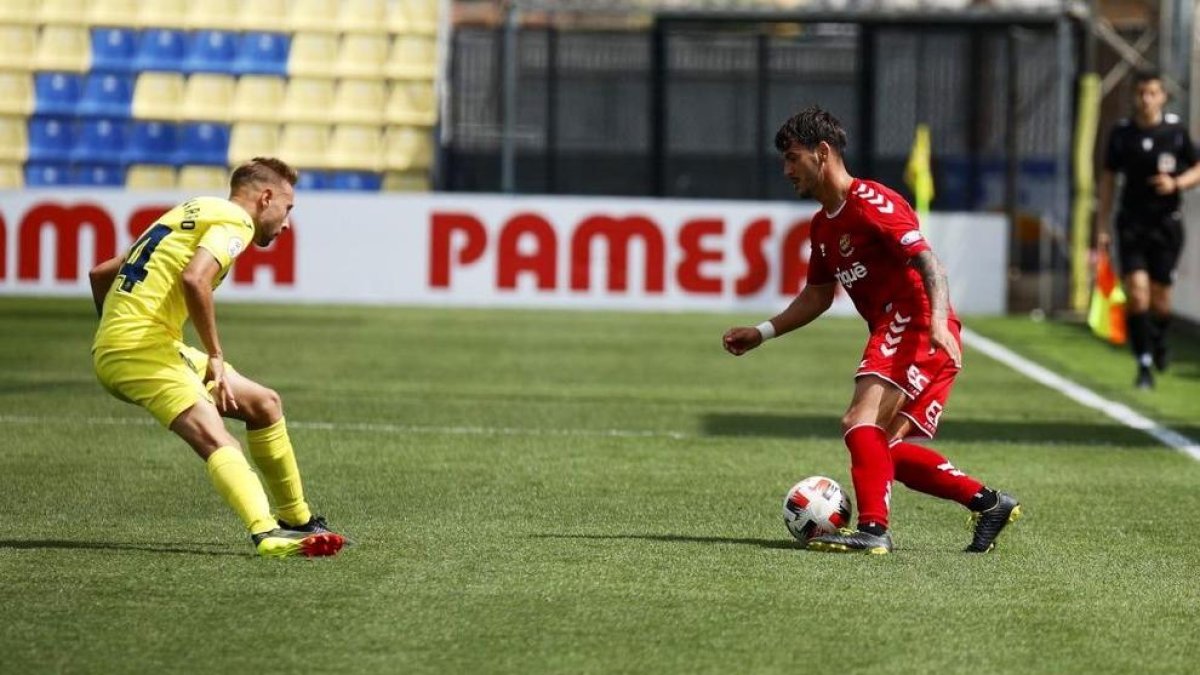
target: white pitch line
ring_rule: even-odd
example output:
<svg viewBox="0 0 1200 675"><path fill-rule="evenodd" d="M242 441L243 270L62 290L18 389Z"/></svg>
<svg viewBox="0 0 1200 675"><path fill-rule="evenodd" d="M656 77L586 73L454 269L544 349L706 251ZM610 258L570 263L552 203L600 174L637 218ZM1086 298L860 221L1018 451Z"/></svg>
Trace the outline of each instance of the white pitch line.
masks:
<svg viewBox="0 0 1200 675"><path fill-rule="evenodd" d="M1185 454L1195 460L1200 461L1200 444L1184 435L1161 425L1124 404L1107 399L1093 391L1023 357L996 342L965 328L962 331L962 338L967 345L1008 366L1035 381L1059 392L1084 406L1098 411L1131 428L1142 431L1162 443Z"/></svg>

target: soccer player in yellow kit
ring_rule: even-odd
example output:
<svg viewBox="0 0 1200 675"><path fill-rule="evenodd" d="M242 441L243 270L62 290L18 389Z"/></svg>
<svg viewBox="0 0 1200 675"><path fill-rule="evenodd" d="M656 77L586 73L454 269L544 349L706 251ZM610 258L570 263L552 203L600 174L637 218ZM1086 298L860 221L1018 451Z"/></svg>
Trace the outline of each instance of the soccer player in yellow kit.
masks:
<svg viewBox="0 0 1200 675"><path fill-rule="evenodd" d="M278 393L245 377L225 362L216 326L213 293L229 272L236 257L251 243L267 247L289 224L297 172L276 158L255 158L232 172L230 198L200 197L182 203L159 218L124 254L97 265L90 274L93 296L101 318L92 349L95 372L102 385L117 398L145 407L160 423L181 437L206 462L208 474L216 489L247 526L258 555L270 557L335 555L346 540L328 529L323 518L310 513L283 415ZM278 521L273 517L264 487L222 421L222 415L246 422L249 453L261 472L277 508ZM182 343L182 327L189 316L206 351L200 351Z"/></svg>

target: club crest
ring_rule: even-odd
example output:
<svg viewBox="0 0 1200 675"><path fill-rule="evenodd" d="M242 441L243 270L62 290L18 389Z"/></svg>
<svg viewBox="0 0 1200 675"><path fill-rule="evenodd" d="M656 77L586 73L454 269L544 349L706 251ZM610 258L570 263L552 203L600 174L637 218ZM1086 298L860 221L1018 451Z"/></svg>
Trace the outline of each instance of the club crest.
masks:
<svg viewBox="0 0 1200 675"><path fill-rule="evenodd" d="M851 246L849 234L843 234L839 239L839 251L843 257L847 257L853 253L855 249Z"/></svg>

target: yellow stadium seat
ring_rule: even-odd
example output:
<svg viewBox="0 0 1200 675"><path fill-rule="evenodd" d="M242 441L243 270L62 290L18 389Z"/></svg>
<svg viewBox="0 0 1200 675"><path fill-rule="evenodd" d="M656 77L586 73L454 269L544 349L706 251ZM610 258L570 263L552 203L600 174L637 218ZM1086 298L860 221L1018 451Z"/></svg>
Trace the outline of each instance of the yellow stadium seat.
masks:
<svg viewBox="0 0 1200 675"><path fill-rule="evenodd" d="M413 172L407 172L389 171L384 174L383 190L390 192L428 192L431 188L431 183L428 173L423 171Z"/></svg>
<svg viewBox="0 0 1200 675"><path fill-rule="evenodd" d="M393 79L433 79L437 72L437 50L436 41L430 37L400 35L393 40L385 69L387 76Z"/></svg>
<svg viewBox="0 0 1200 675"><path fill-rule="evenodd" d="M294 77L289 80L282 105L279 110L280 116L284 122L309 122L314 123L327 122L334 99L334 81L322 78L308 78Z"/></svg>
<svg viewBox="0 0 1200 675"><path fill-rule="evenodd" d="M334 32L338 31L337 17L339 0L291 0L289 9L287 23L292 31Z"/></svg>
<svg viewBox="0 0 1200 675"><path fill-rule="evenodd" d="M23 187L24 183L23 176L22 165L14 163L5 163L0 165L0 189L17 189Z"/></svg>
<svg viewBox="0 0 1200 675"><path fill-rule="evenodd" d="M141 119L178 120L181 115L180 107L184 97L185 85L183 76L176 73L154 72L145 72L138 77L135 87L132 108L133 117Z"/></svg>
<svg viewBox="0 0 1200 675"><path fill-rule="evenodd" d="M263 156L276 156L279 150L280 134L279 125L271 123L238 123L233 125L231 133L228 155L228 160L231 165L237 165L254 157Z"/></svg>
<svg viewBox="0 0 1200 675"><path fill-rule="evenodd" d="M244 5L256 5L256 2L243 2L239 0L189 0L184 24L190 29L235 30L239 29L239 6Z"/></svg>
<svg viewBox="0 0 1200 675"><path fill-rule="evenodd" d="M225 167L203 166L185 166L180 169L178 177L178 187L182 189L218 192L228 190L229 182L229 172Z"/></svg>
<svg viewBox="0 0 1200 675"><path fill-rule="evenodd" d="M438 119L438 112L433 81L407 80L400 80L393 82L389 95L385 115L386 123L392 125L406 125L433 126Z"/></svg>
<svg viewBox="0 0 1200 675"><path fill-rule="evenodd" d="M11 71L0 71L0 115L28 115L34 110L34 90L33 77L30 73Z"/></svg>
<svg viewBox="0 0 1200 675"><path fill-rule="evenodd" d="M35 61L37 69L42 70L85 72L90 68L91 58L91 43L89 30L82 26L49 25L43 28L38 43Z"/></svg>
<svg viewBox="0 0 1200 675"><path fill-rule="evenodd" d="M37 28L29 25L0 25L0 44L5 45L0 51L0 68L18 70L33 70L35 66L34 59L37 49Z"/></svg>
<svg viewBox="0 0 1200 675"><path fill-rule="evenodd" d="M390 171L406 171L431 167L433 159L433 132L427 128L407 126L393 126L386 128L384 168Z"/></svg>
<svg viewBox="0 0 1200 675"><path fill-rule="evenodd" d="M378 125L382 123L386 93L386 86L382 80L370 80L351 79L340 81L336 89L334 105L332 109L332 120L337 123Z"/></svg>
<svg viewBox="0 0 1200 675"><path fill-rule="evenodd" d="M41 0L41 6L39 14L40 23L47 24L85 25L89 19L90 0Z"/></svg>
<svg viewBox="0 0 1200 675"><path fill-rule="evenodd" d="M289 0L255 0L251 2L239 2L236 21L239 30L249 31L288 32L292 30L288 16Z"/></svg>
<svg viewBox="0 0 1200 675"><path fill-rule="evenodd" d="M338 77L349 78L382 78L389 51L388 37L384 34L369 35L363 34L347 34L342 39L338 57L336 73Z"/></svg>
<svg viewBox="0 0 1200 675"><path fill-rule="evenodd" d="M0 117L0 161L7 162L22 162L26 159L28 152L28 135L25 117Z"/></svg>
<svg viewBox="0 0 1200 675"><path fill-rule="evenodd" d="M184 101L181 111L182 119L227 122L231 119L234 96L235 80L232 76L214 74L200 73L189 76L185 85Z"/></svg>
<svg viewBox="0 0 1200 675"><path fill-rule="evenodd" d="M372 125L362 125L349 124L335 126L329 152L329 161L332 168L378 171L381 165L381 138L380 127Z"/></svg>
<svg viewBox="0 0 1200 675"><path fill-rule="evenodd" d="M327 168L329 164L327 156L329 146L330 128L325 124L286 124L284 128L280 140L278 156L293 165L302 168Z"/></svg>
<svg viewBox="0 0 1200 675"><path fill-rule="evenodd" d="M139 12L140 6L138 0L92 0L91 8L89 13L90 21L93 25L113 27L138 27L140 23Z"/></svg>
<svg viewBox="0 0 1200 675"><path fill-rule="evenodd" d="M387 32L388 27L387 0L341 0L338 18L338 27L341 32L375 33Z"/></svg>
<svg viewBox="0 0 1200 675"><path fill-rule="evenodd" d="M126 177L126 187L131 189L148 190L158 190L175 189L177 182L176 172L173 166L157 165L131 165L128 170Z"/></svg>
<svg viewBox="0 0 1200 675"><path fill-rule="evenodd" d="M138 19L141 26L148 27L175 28L185 28L185 20L187 13L187 0L141 0Z"/></svg>
<svg viewBox="0 0 1200 675"><path fill-rule="evenodd" d="M326 33L297 33L292 40L289 53L288 72L290 76L333 77L337 74L338 38L336 34Z"/></svg>
<svg viewBox="0 0 1200 675"><path fill-rule="evenodd" d="M37 24L40 20L40 12L41 0L0 0L0 24L10 25L17 24Z"/></svg>
<svg viewBox="0 0 1200 675"><path fill-rule="evenodd" d="M438 27L439 0L400 0L402 1L389 3L388 16L388 27L390 32L399 35L403 34L436 35Z"/></svg>
<svg viewBox="0 0 1200 675"><path fill-rule="evenodd" d="M239 78L235 89L233 109L233 119L240 121L278 121L280 117L280 109L285 98L286 78L263 75L245 75Z"/></svg>

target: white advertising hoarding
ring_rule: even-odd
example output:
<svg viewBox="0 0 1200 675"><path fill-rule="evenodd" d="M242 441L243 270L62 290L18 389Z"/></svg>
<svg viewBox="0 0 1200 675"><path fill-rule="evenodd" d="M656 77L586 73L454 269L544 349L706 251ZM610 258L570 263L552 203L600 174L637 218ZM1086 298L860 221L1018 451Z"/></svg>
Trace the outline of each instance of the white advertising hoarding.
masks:
<svg viewBox="0 0 1200 675"><path fill-rule="evenodd" d="M809 251L808 220L817 207L812 203L696 201L618 198L513 197L457 194L393 195L303 193L297 196L293 230L267 248L243 252L218 296L255 301L680 310L780 310L804 283ZM89 295L86 271L92 265L123 250L164 211L190 195L115 191L29 191L0 193L0 294ZM1007 224L1003 216L990 214L931 214L923 229L948 269L953 303L962 314L999 314L1006 307ZM833 311L854 312L846 297L840 297Z"/></svg>

